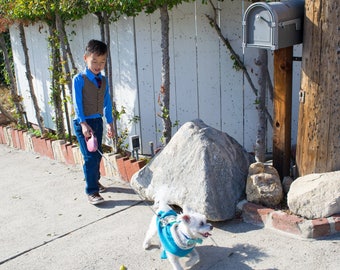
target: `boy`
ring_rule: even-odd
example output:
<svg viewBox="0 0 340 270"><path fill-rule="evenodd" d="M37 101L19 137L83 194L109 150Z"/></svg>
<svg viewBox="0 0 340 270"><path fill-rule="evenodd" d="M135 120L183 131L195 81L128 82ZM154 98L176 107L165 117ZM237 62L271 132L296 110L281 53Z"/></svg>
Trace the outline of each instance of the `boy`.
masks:
<svg viewBox="0 0 340 270"><path fill-rule="evenodd" d="M74 128L81 152L84 158L83 172L84 172L86 184L85 191L88 197L88 202L95 205L104 202L103 197L98 193L106 190L99 182L100 176L100 164L102 156L98 151L94 152L89 152L86 145L86 138L90 138L92 133L97 137L98 145L98 150L102 152L101 148L103 133L103 121L102 116L105 116L107 124L107 136L110 138L114 137L115 131L113 126L112 105L108 84L106 79L101 73L105 66L107 57L107 47L105 43L97 40L90 40L87 45L85 50L84 59L86 66L85 70L77 74L73 79L73 99L75 115L74 124Z"/></svg>

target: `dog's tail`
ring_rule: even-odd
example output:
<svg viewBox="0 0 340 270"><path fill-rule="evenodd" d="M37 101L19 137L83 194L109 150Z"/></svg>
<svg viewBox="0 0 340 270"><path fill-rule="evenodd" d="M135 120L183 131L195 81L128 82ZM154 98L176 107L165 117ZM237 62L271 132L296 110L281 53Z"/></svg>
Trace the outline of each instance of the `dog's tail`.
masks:
<svg viewBox="0 0 340 270"><path fill-rule="evenodd" d="M169 197L168 199L170 188L166 185L161 185L157 190L154 195L154 207L157 208L162 208L168 204L169 200Z"/></svg>

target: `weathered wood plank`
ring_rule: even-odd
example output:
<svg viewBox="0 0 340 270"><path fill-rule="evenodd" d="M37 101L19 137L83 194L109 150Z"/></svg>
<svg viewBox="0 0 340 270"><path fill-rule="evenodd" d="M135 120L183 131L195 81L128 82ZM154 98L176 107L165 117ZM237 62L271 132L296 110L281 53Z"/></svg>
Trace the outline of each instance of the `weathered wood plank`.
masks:
<svg viewBox="0 0 340 270"><path fill-rule="evenodd" d="M297 145L297 163L299 174L304 175L311 173L316 173L340 170L340 115L339 82L339 37L338 24L333 22L338 22L339 10L339 5L337 0L331 1L306 1L305 7L306 11L304 26L304 42L303 53L301 89L305 95L305 100L300 105Z"/></svg>
<svg viewBox="0 0 340 270"><path fill-rule="evenodd" d="M277 170L281 178L288 175L290 170L291 136L291 115L292 93L292 68L293 46L274 51L274 98L273 102L274 106L273 129L273 165Z"/></svg>

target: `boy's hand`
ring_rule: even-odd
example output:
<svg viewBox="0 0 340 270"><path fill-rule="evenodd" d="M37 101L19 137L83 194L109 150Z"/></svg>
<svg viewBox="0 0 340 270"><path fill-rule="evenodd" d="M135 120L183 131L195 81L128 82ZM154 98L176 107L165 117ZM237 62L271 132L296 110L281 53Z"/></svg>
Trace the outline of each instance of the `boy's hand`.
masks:
<svg viewBox="0 0 340 270"><path fill-rule="evenodd" d="M113 138L115 135L115 130L113 126L113 123L109 123L111 124L107 124L107 135L109 138Z"/></svg>
<svg viewBox="0 0 340 270"><path fill-rule="evenodd" d="M82 132L85 138L87 138L91 137L91 133L93 133L93 131L91 127L85 122L81 122L80 124L82 128Z"/></svg>

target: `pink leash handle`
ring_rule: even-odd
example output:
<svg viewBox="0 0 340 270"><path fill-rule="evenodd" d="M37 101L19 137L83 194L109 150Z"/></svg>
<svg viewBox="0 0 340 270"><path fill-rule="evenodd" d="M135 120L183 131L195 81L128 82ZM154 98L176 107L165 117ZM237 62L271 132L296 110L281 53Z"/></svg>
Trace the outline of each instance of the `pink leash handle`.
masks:
<svg viewBox="0 0 340 270"><path fill-rule="evenodd" d="M88 151L91 152L96 152L98 149L98 144L96 136L91 132L91 137L87 138L85 138L86 143Z"/></svg>

